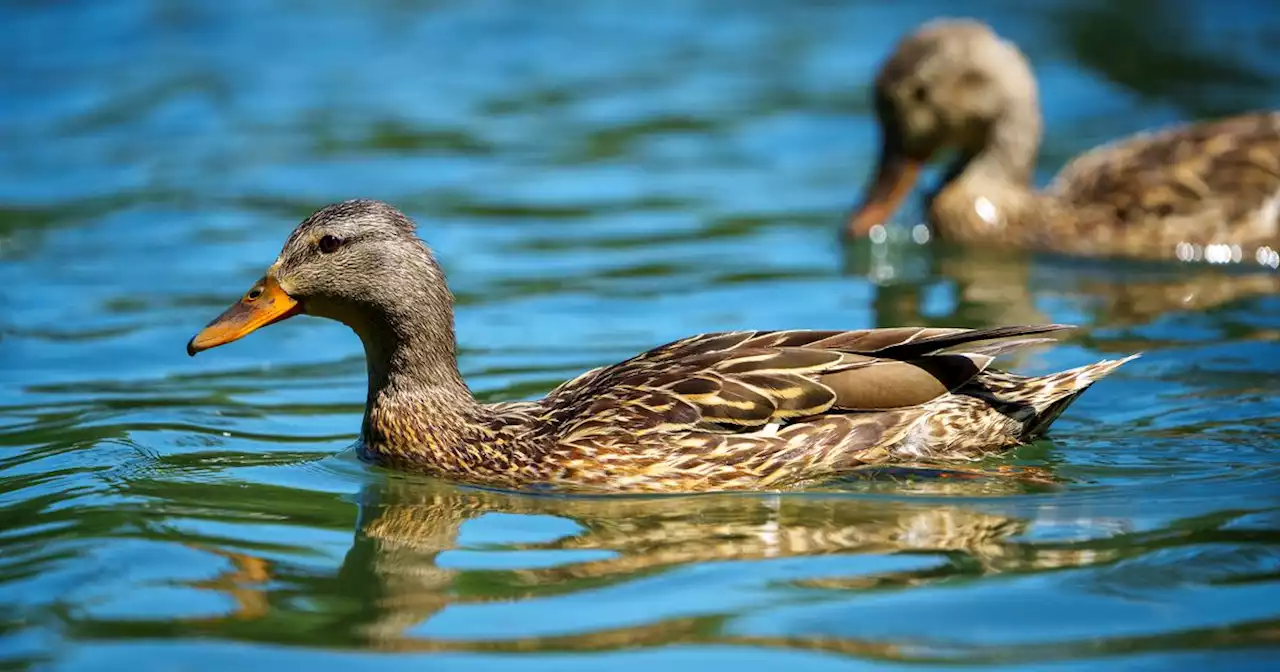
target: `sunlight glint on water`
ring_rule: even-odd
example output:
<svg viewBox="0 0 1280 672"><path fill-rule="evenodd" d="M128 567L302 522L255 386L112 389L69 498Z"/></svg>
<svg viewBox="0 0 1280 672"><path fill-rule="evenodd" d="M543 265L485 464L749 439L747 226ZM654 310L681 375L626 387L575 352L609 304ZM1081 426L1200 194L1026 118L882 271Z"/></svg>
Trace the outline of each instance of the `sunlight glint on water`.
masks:
<svg viewBox="0 0 1280 672"><path fill-rule="evenodd" d="M1277 13L1240 2L1169 3L1161 10L1195 32L1176 44L1209 65L1133 93L1123 75L1079 66L1061 30L1071 20L1118 21L1101 3L985 3L661 2L641 12L629 2L12 3L0 15L0 415L0 666L105 669L371 665L418 668L635 669L700 667L842 669L896 662L1032 665L1259 665L1280 631L1276 569L1280 548L1277 276L1198 267L1163 269L954 253L912 238L906 225L881 248L839 248L836 228L870 169L878 142L866 93L877 62L900 33L937 13L979 15L1024 46L1037 66L1048 123L1041 179L1081 149L1142 128L1232 108L1275 107L1276 55L1245 39ZM727 329L1074 322L1084 327L1058 348L1031 351L1010 364L1034 374L1143 350L1144 355L1077 401L1048 440L982 466L1056 478L940 478L894 472L787 495L582 499L483 492L368 468L351 455L366 387L358 340L339 325L299 318L192 361L182 344L264 270L293 225L320 204L354 196L388 199L416 218L445 265L457 298L462 370L485 401L535 396L582 371L692 333Z"/></svg>

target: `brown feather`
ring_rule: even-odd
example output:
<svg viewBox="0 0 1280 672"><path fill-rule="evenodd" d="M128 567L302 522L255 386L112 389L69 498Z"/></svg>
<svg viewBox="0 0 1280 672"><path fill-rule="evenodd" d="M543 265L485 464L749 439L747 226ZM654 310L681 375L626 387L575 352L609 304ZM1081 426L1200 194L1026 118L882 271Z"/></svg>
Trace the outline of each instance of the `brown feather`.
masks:
<svg viewBox="0 0 1280 672"><path fill-rule="evenodd" d="M984 356L955 354L932 356L910 361L887 361L871 366L844 371L820 377L820 382L836 392L835 408L849 410L880 410L904 408L922 405L954 390L971 380L989 365L993 358Z"/></svg>
<svg viewBox="0 0 1280 672"><path fill-rule="evenodd" d="M1075 328L1071 325L1055 324L1010 326L982 329L950 330L946 333L930 334L896 344L892 344L870 353L880 357L889 357L899 359L906 359L918 357L978 341L985 341L1056 332Z"/></svg>
<svg viewBox="0 0 1280 672"><path fill-rule="evenodd" d="M702 424L718 425L761 426L773 419L777 410L777 404L767 395L739 381L726 380L722 388L714 398L700 400L695 404L702 414Z"/></svg>
<svg viewBox="0 0 1280 672"><path fill-rule="evenodd" d="M825 370L840 362L842 358L839 352L817 349L789 347L776 349L765 349L735 350L732 357L712 365L713 370L727 375L758 372L813 372Z"/></svg>

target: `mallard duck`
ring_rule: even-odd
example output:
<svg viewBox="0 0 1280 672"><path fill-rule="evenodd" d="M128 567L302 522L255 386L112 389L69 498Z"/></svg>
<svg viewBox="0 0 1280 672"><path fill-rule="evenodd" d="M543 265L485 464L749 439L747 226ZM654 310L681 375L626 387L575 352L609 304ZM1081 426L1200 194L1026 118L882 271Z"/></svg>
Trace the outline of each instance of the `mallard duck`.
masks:
<svg viewBox="0 0 1280 672"><path fill-rule="evenodd" d="M863 199L847 223L850 235L864 236L890 217L911 189L923 165L947 148L959 154L939 189L927 199L927 216L939 237L964 244L974 243L1087 256L1259 263L1275 269L1280 260L1280 112L1264 112L1192 124L1131 137L1092 150L1070 162L1043 192L1031 186L1041 134L1042 120L1035 79L1025 55L985 25L975 20L936 20L902 39L875 79L874 100L882 137L880 159Z"/></svg>
<svg viewBox="0 0 1280 672"><path fill-rule="evenodd" d="M669 343L618 364L591 370L557 387L541 400L485 404L476 402L458 370L451 295L441 269L409 218L385 202L354 200L324 207L297 226L262 279L188 343L189 355L228 343L265 326L302 313L338 320L354 330L364 345L369 377L360 451L378 464L490 487L646 492L773 489L824 479L864 464L972 457L1022 444L1039 435L1081 392L1126 360L1106 361L1050 375L1026 378L989 367L1002 351L1046 340L1039 336L1065 328L1061 325L1014 326L987 329L899 328L846 331L744 331L698 335Z"/></svg>

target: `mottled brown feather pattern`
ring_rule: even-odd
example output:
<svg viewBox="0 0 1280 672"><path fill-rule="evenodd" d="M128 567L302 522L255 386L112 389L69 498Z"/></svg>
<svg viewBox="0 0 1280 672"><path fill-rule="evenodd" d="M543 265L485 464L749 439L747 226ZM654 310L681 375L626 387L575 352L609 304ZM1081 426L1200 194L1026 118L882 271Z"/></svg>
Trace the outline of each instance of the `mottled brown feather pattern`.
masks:
<svg viewBox="0 0 1280 672"><path fill-rule="evenodd" d="M939 351L993 338L1008 338L1060 329L1059 324L982 330L893 329L840 332L737 332L699 336L665 345L619 364L594 370L561 386L537 402L481 407L486 413L468 420L471 432L450 432L444 442L465 445L438 455L438 441L422 437L444 433L438 428L425 429L409 411L378 414L366 451L381 462L505 488L543 484L562 489L646 492L779 488L826 478L862 465L908 459L971 459L1030 441L1048 424L1035 422L1042 410L1073 397L1118 364L1110 361L1048 377L1026 378L989 370L990 356ZM512 453L534 457L515 462Z"/></svg>
<svg viewBox="0 0 1280 672"><path fill-rule="evenodd" d="M1046 213L1062 212L1042 222L1045 227L1063 230L1068 225L1085 238L1078 243L1082 252L1101 253L1104 246L1118 249L1130 256L1142 256L1143 248L1153 248L1162 256L1176 256L1180 242L1199 247L1222 243L1240 245L1242 254L1253 255L1258 247L1280 248L1280 112L1262 112L1215 121L1186 125L1133 137L1092 150L1069 163L1044 193Z"/></svg>
<svg viewBox="0 0 1280 672"><path fill-rule="evenodd" d="M1031 184L1041 137L1042 118L1034 74L1021 50L975 20L939 20L928 23L903 39L885 62L876 81L877 108L886 149L876 174L883 191L868 190L868 199L850 222L864 227L893 211L896 204L886 186L909 178L894 167L904 162L926 161L949 148L960 155L928 202L928 218L941 236L959 242L1104 257L1260 262L1273 266L1280 243L1280 113L1267 111L1196 123L1130 137L1094 149L1069 162L1045 191L1035 191Z"/></svg>
<svg viewBox="0 0 1280 672"><path fill-rule="evenodd" d="M362 455L380 464L485 486L617 492L658 492L787 488L824 479L863 465L927 459L968 459L1033 440L1071 400L1121 362L1104 362L1048 376L1023 377L991 369L992 358L1008 349L1043 342L1042 335L1066 328L1061 325L1012 326L987 329L896 328L849 331L746 331L699 335L669 343L622 362L588 371L533 401L481 404L472 396L457 368L451 300L441 269L406 217L384 202L354 201L323 209L299 225L267 275L308 313L346 322L363 342L370 376L361 446ZM316 251L316 242L328 234L346 241L331 252Z"/></svg>

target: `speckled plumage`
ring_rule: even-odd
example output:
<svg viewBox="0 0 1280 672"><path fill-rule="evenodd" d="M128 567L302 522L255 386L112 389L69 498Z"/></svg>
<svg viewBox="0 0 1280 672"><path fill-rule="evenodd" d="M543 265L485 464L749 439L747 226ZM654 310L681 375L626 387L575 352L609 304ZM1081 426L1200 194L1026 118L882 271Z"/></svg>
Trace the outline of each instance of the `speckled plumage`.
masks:
<svg viewBox="0 0 1280 672"><path fill-rule="evenodd" d="M995 357L1010 349L1047 340L1038 336L1065 328L1059 325L1016 326L981 330L908 328L849 331L745 331L692 336L646 352L621 363L588 371L535 401L481 404L473 398L457 369L450 296L438 265L403 214L377 201L351 201L323 209L298 226L263 283L275 283L309 313L341 320L357 332L365 346L370 384L362 435L362 454L379 464L487 486L618 492L652 492L776 489L824 479L867 464L972 458L1024 443L1038 436L1082 391L1125 361L1106 361L1046 376L1023 377L989 368ZM343 239L343 246L326 255L313 249L325 235Z"/></svg>
<svg viewBox="0 0 1280 672"><path fill-rule="evenodd" d="M1035 78L1024 54L985 25L973 20L941 20L928 23L902 40L884 64L876 81L876 102L884 143L880 165L861 207L849 221L853 233L864 233L890 215L914 178L914 168L948 147L960 155L928 202L928 219L942 237L959 242L1102 257L1226 261L1277 265L1280 247L1280 112L1259 112L1136 135L1096 148L1069 162L1043 192L1031 188L1042 123Z"/></svg>

